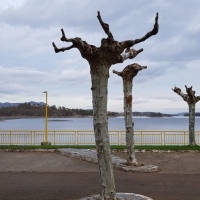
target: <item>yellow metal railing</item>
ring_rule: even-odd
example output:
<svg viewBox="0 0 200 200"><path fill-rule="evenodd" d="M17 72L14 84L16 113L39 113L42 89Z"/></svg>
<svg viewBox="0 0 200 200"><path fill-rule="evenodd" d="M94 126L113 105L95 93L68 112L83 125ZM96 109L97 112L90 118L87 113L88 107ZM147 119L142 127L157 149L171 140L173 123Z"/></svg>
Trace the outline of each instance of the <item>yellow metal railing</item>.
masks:
<svg viewBox="0 0 200 200"><path fill-rule="evenodd" d="M169 130L171 131L165 130L134 130L135 145L187 145L189 141L188 139L189 137L188 131L184 130ZM90 130L48 130L48 141L55 145L95 145L94 131ZM0 130L0 145L40 145L43 140L44 140L45 130ZM125 130L109 130L110 144L113 145L126 145L126 134ZM200 146L200 132L199 130L195 132L196 143Z"/></svg>

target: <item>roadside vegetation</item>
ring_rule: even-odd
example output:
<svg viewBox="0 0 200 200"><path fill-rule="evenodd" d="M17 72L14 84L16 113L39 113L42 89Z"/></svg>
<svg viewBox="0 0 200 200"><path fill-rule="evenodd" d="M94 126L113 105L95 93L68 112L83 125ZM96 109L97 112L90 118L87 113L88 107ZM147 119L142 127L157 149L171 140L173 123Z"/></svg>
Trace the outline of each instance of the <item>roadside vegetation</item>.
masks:
<svg viewBox="0 0 200 200"><path fill-rule="evenodd" d="M16 106L4 107L2 107L0 109L0 116L4 116L21 117L28 117L26 116L33 117L44 117L45 109L45 103L44 105L39 104L23 103ZM51 106L48 106L48 116L51 117L64 117L83 116L93 116L93 110L91 109L86 110L82 109L72 109L64 107L58 106L60 107L56 107L55 105ZM112 112L108 111L108 116L117 116L120 115L116 112Z"/></svg>

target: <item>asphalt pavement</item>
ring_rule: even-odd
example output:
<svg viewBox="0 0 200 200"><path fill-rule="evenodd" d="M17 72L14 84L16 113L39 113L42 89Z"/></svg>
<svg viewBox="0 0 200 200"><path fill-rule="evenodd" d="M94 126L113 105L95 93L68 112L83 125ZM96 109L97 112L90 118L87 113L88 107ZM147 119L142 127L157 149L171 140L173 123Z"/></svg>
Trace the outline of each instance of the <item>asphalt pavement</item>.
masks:
<svg viewBox="0 0 200 200"><path fill-rule="evenodd" d="M77 199L94 194L98 194L100 190L99 176L98 171L98 165L77 159L51 152L0 152L0 200L72 200ZM114 170L116 189L117 192L126 192L140 194L150 197L156 200L200 200L200 153L196 152L174 153L156 153L147 152L143 153L136 153L137 159L147 164L159 165L160 170L159 172L149 173L137 173L125 172ZM112 154L126 159L126 153L114 152Z"/></svg>

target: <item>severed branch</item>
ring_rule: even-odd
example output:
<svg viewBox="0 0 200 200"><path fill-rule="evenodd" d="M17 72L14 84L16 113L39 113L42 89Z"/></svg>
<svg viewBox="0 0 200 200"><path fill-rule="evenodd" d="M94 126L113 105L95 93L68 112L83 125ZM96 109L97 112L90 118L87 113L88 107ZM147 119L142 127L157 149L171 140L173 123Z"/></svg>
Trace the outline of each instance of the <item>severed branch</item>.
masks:
<svg viewBox="0 0 200 200"><path fill-rule="evenodd" d="M197 103L200 99L200 96L197 96L196 99L195 103L196 101Z"/></svg>
<svg viewBox="0 0 200 200"><path fill-rule="evenodd" d="M103 22L102 17L101 19L100 11L98 11L98 13L97 17L103 29L108 36L108 39L112 40L113 42L114 40L113 36L109 29L109 25L108 24Z"/></svg>
<svg viewBox="0 0 200 200"><path fill-rule="evenodd" d="M183 93L180 88L179 88L175 86L173 90L172 88L173 91L179 95L186 101L188 100L186 100L188 96L188 95Z"/></svg>
<svg viewBox="0 0 200 200"><path fill-rule="evenodd" d="M152 31L148 32L146 35L139 39L136 39L134 44L136 44L144 41L150 37L157 34L159 29L158 18L158 13L156 13L155 21L154 28L153 27Z"/></svg>
<svg viewBox="0 0 200 200"><path fill-rule="evenodd" d="M143 48L138 50L132 49L126 50L125 53L118 56L114 59L112 60L112 64L121 63L125 62L123 61L127 59L132 59L136 57L137 55L143 51Z"/></svg>
<svg viewBox="0 0 200 200"><path fill-rule="evenodd" d="M66 37L63 29L61 29L62 34L61 41L64 41L69 42Z"/></svg>
<svg viewBox="0 0 200 200"><path fill-rule="evenodd" d="M74 45L68 46L70 47L57 48L57 47L54 42L52 44L54 48L55 52L56 53L63 52L67 50L69 50L75 47Z"/></svg>
<svg viewBox="0 0 200 200"><path fill-rule="evenodd" d="M52 43L53 47L54 47L55 53L63 52L67 50L69 50L76 47L74 44L74 40L75 39L67 39L65 36L64 30L62 28L61 30L62 34L61 41L70 42L72 42L73 44L72 45L68 47L58 48L57 47L54 42Z"/></svg>
<svg viewBox="0 0 200 200"><path fill-rule="evenodd" d="M189 89L185 84L186 91L190 97L194 97L195 93L196 92L192 90L192 85Z"/></svg>
<svg viewBox="0 0 200 200"><path fill-rule="evenodd" d="M132 40L127 40L123 42L120 43L124 43L124 47L127 48L129 48L136 44L144 41L150 37L157 34L159 29L158 18L158 13L156 13L154 28L150 31L144 36L138 39Z"/></svg>
<svg viewBox="0 0 200 200"><path fill-rule="evenodd" d="M96 47L92 45L90 45L85 41L84 41L80 38L79 37L71 38L66 38L65 34L63 29L61 29L62 34L61 41L67 42L71 42L73 43L72 45L68 47L58 48L57 47L54 42L52 44L56 53L63 52L67 50L71 50L69 49L75 48L79 49L79 50L82 54L86 53L90 53L91 55L91 53L96 51Z"/></svg>
<svg viewBox="0 0 200 200"><path fill-rule="evenodd" d="M195 97L197 96L195 96L195 91L192 90L192 86L190 87L188 87L185 85L186 90L187 94L184 94L181 90L180 88L176 87L175 86L173 90L172 88L173 91L180 95L183 99L185 101L190 104L198 102L200 100L200 96Z"/></svg>
<svg viewBox="0 0 200 200"><path fill-rule="evenodd" d="M120 55L122 60L122 62L127 59L132 59L136 57L137 55L143 51L143 48L142 48L138 50L132 49L126 50L125 53Z"/></svg>
<svg viewBox="0 0 200 200"><path fill-rule="evenodd" d="M112 73L113 71L113 73L119 75L117 76L122 76L122 73L121 75L122 72L119 72L113 69Z"/></svg>

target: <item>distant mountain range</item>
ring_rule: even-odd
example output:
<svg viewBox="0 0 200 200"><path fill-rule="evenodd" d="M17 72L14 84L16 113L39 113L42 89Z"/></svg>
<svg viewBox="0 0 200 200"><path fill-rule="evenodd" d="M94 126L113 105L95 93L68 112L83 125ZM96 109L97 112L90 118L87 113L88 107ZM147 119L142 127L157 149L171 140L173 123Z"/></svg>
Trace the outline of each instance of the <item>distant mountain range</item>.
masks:
<svg viewBox="0 0 200 200"><path fill-rule="evenodd" d="M19 104L23 104L21 103L12 103L8 102L2 103L0 101L0 108L5 107L7 107L18 106ZM45 103L43 102L37 102L32 101L28 102L23 102L25 103L29 103L33 105L37 105L37 104L41 105L45 105Z"/></svg>

